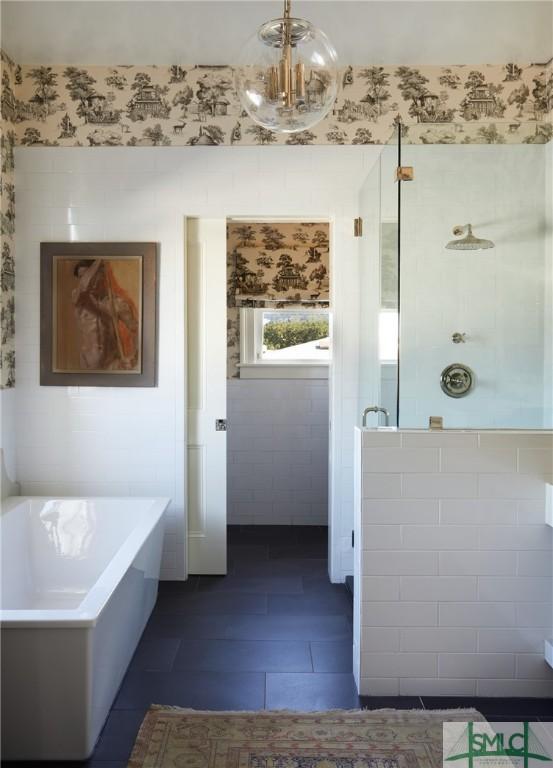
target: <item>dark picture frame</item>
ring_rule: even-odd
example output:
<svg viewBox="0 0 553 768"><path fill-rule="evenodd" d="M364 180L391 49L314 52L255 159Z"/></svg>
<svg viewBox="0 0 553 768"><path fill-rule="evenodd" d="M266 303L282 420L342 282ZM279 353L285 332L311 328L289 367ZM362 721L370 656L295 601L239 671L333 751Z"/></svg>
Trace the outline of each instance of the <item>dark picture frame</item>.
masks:
<svg viewBox="0 0 553 768"><path fill-rule="evenodd" d="M157 337L157 294L158 244L151 242L41 242L40 248L40 384L44 386L156 387ZM123 285L121 274L128 280Z"/></svg>

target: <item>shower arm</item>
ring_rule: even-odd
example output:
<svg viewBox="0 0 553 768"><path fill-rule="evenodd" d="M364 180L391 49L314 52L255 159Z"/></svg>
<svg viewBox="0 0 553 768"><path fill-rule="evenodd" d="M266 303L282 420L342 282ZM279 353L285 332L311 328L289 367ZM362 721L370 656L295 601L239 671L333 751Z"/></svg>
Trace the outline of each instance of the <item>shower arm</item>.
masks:
<svg viewBox="0 0 553 768"><path fill-rule="evenodd" d="M464 235L468 233L472 234L472 227L471 223L466 225L456 225L453 229L453 233L455 236L459 236Z"/></svg>

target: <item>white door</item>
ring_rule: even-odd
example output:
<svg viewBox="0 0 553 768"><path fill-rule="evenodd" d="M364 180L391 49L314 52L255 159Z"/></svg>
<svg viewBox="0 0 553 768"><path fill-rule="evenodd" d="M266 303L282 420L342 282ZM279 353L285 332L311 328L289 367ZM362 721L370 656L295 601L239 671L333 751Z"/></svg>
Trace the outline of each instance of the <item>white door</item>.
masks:
<svg viewBox="0 0 553 768"><path fill-rule="evenodd" d="M226 426L226 223L225 219L200 219L188 218L186 224L187 325L188 331L188 433L187 456L188 490L188 573L193 574L218 575L227 573L226 536L226 432L222 428Z"/></svg>

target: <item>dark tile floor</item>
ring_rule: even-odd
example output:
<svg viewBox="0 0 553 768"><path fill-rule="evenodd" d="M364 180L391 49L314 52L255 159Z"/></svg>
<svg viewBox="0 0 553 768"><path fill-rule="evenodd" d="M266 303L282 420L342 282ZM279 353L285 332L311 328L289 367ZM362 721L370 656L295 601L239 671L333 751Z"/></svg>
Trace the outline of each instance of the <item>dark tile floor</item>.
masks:
<svg viewBox="0 0 553 768"><path fill-rule="evenodd" d="M91 761L84 764L63 764L68 768L78 765L90 768L124 768L144 714L151 703L217 710L247 710L288 708L301 710L363 707L432 708L475 706L490 719L510 717L515 720L523 717L552 719L553 703L541 700L416 697L357 697L352 675L352 600L344 585L330 585L327 574L327 528L317 527L230 526L229 531L229 573L227 577L192 577L186 582L161 582L158 601L125 677ZM3 762L4 767L31 768L39 764Z"/></svg>

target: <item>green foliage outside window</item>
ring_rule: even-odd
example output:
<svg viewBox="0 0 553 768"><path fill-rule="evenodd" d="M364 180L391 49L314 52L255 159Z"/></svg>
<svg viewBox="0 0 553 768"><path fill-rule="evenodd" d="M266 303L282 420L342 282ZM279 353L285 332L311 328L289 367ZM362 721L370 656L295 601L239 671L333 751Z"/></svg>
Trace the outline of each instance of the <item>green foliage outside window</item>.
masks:
<svg viewBox="0 0 553 768"><path fill-rule="evenodd" d="M329 336L329 324L327 317L319 319L306 321L293 319L273 322L269 322L264 326L263 341L268 350L278 350L305 343L315 340L323 339Z"/></svg>

